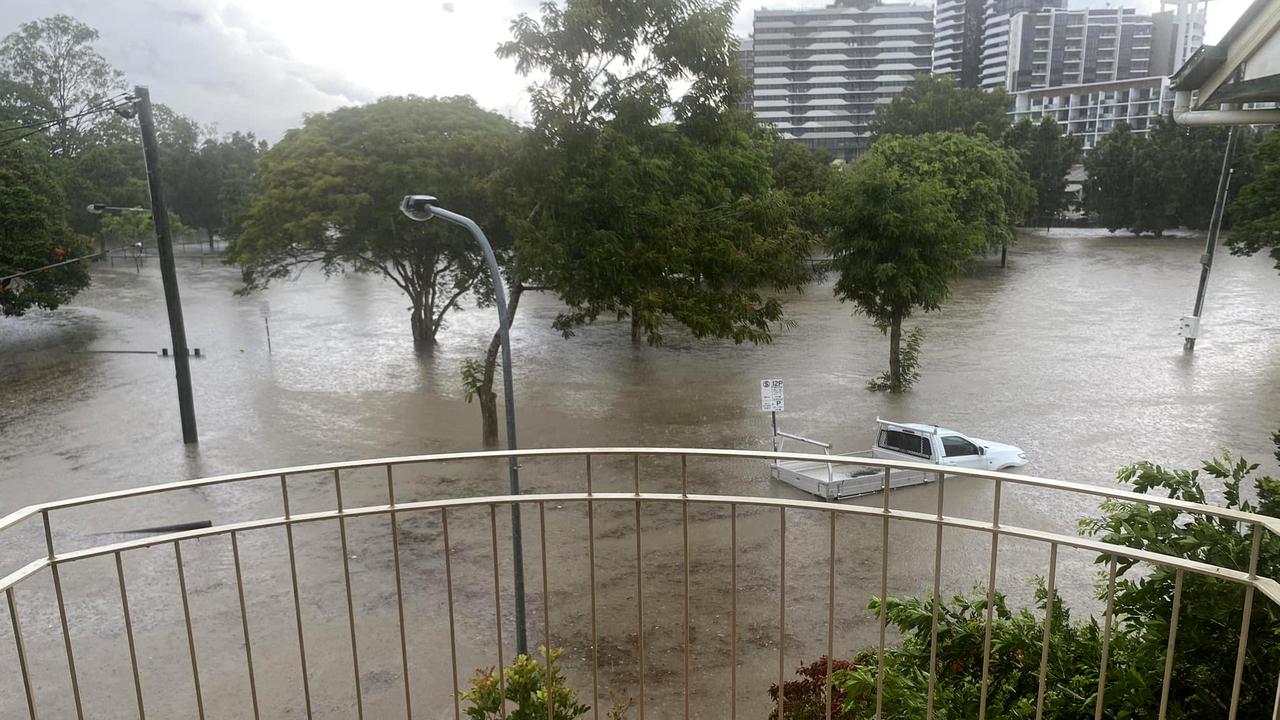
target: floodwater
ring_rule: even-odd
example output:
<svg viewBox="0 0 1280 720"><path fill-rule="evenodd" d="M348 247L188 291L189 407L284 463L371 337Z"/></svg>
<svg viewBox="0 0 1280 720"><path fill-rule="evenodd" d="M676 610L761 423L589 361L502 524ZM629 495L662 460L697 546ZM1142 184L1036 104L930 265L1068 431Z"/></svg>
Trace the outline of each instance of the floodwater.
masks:
<svg viewBox="0 0 1280 720"><path fill-rule="evenodd" d="M1184 354L1176 328L1193 301L1202 241L1192 236L1140 240L1079 229L1024 237L1004 270L988 260L958 284L942 311L912 319L926 330L919 386L900 398L868 392L863 384L887 364L886 339L821 283L787 299L788 327L768 347L695 340L673 329L664 348L633 347L625 323L602 322L564 340L549 326L559 307L552 296L525 296L513 329L517 416L523 447L655 446L766 449L769 418L758 410L758 380L785 378L788 396L779 427L850 450L870 446L875 417L935 423L1026 449L1029 474L1109 486L1118 467L1144 458L1186 468L1227 448L1274 470L1269 435L1280 426L1280 276L1265 258L1218 257L1195 355ZM459 363L480 353L495 325L491 309L455 312L432 358L412 353L406 302L394 286L375 277L307 274L254 297L237 297L235 270L186 258L179 267L189 341L204 357L192 361L200 444L181 445L171 360L119 350L155 351L169 343L156 264L94 268L94 285L58 312L0 320L0 515L42 501L210 475L332 461L480 449L478 408L463 401ZM444 568L439 512L403 516L399 524L413 716L453 718L446 570L453 574L459 681L496 662L489 512L483 507L450 513L452 568ZM545 534L535 505L524 511L531 643L563 647L566 678L589 703L593 677L585 505L547 504ZM146 710L154 717L195 717L195 692L171 544L124 555ZM224 536L182 545L205 716L252 715L231 551ZM689 508L691 716L723 716L730 701L730 517L726 507ZM240 536L258 698L263 717L306 717L283 531L248 531ZM405 716L389 522L380 516L347 523L363 709L367 718ZM643 507L644 708L653 718L683 713L683 521L679 505ZM313 716L354 717L355 694L338 528L315 522L296 530ZM114 564L107 556L66 566L62 577L86 716L133 717L137 713ZM779 512L743 507L738 514L737 707L747 718L766 715L768 684L778 677ZM640 698L634 504L597 502L595 533L599 697ZM113 504L109 512L70 511L53 519L58 551L134 538L120 531L190 521L225 522L280 514L278 484L267 482ZM820 512L790 511L786 521L785 671L826 652L828 519ZM880 520L841 516L837 531L836 652L874 646L879 630L865 603L881 590ZM21 584L16 594L40 712L53 718L74 712L48 571ZM505 466L485 462L395 470L397 501L504 493ZM1008 487L1002 499L1001 522L1071 533L1097 501ZM690 491L802 498L771 480L758 461L689 460ZM890 534L889 592L924 593L932 585L933 529L894 526ZM985 535L947 530L943 585L956 592L985 581L991 548ZM1016 602L1028 601L1027 578L1045 573L1045 546L1008 541L999 548L997 583ZM525 462L525 488L536 492L584 490L584 462ZM25 713L10 624L0 620L0 718ZM993 500L990 484L958 479L946 486L947 513L987 520ZM44 553L38 524L0 534L0 575ZM1063 550L1058 573L1068 601L1090 604L1094 557ZM290 480L295 513L334 507L332 475ZM513 655L506 509L497 514L505 657ZM385 474L343 474L345 505L386 503ZM643 458L638 471L645 490L679 491L678 458ZM629 459L597 458L593 476L597 491L630 491L634 469ZM894 491L893 507L932 512L935 486ZM546 534L549 604L543 603L541 535ZM258 303L270 301L271 354Z"/></svg>

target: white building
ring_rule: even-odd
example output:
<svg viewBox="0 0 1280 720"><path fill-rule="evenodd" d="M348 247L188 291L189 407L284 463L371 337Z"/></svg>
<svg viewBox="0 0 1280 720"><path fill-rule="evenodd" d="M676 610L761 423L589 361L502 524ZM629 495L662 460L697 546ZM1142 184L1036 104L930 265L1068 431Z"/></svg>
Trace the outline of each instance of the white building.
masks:
<svg viewBox="0 0 1280 720"><path fill-rule="evenodd" d="M757 118L775 126L784 136L814 148L827 150L837 157L848 160L863 152L871 141L869 123L877 106L888 102L918 75L930 73L933 35L933 10L928 6L904 4L879 4L871 0L847 0L825 8L805 10L760 10L755 13L753 33L753 111Z"/></svg>
<svg viewBox="0 0 1280 720"><path fill-rule="evenodd" d="M1026 90L1014 93L1014 108L1010 115L1013 123L1025 118L1037 123L1046 115L1053 117L1067 134L1081 137L1085 150L1094 147L1099 139L1121 122L1128 123L1135 132L1145 133L1155 118L1170 113L1173 107L1173 95L1167 77L1158 76L1124 80Z"/></svg>

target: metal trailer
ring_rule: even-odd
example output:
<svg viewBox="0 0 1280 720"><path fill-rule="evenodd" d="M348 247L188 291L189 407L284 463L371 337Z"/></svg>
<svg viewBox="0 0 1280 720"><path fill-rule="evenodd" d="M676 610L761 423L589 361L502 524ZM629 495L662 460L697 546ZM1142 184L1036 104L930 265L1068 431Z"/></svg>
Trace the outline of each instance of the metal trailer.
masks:
<svg viewBox="0 0 1280 720"><path fill-rule="evenodd" d="M879 492L883 490L885 473L881 467L860 466L853 464L838 464L802 461L772 461L770 465L772 477L827 501L834 501ZM890 489L919 485L935 480L938 473L922 471L897 469L889 474ZM776 450L781 450L780 438L790 439L821 448L826 455L831 455L831 444L797 435L775 430L773 442ZM873 449L835 455L842 458L875 458Z"/></svg>

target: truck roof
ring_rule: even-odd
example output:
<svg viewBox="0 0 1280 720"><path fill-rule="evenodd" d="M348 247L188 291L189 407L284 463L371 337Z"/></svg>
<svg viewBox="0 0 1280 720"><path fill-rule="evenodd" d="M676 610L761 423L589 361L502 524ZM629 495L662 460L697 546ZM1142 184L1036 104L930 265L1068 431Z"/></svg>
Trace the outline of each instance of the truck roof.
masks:
<svg viewBox="0 0 1280 720"><path fill-rule="evenodd" d="M934 425L915 423L903 423L877 418L877 423L881 425L898 427L910 429L925 434L949 434L960 435L963 433Z"/></svg>

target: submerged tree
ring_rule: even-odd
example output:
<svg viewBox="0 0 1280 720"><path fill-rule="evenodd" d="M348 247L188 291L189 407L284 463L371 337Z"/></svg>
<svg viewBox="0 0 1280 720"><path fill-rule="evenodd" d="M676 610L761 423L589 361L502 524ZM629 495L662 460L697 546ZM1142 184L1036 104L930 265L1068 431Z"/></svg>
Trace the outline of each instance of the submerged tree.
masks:
<svg viewBox="0 0 1280 720"><path fill-rule="evenodd" d="M891 392L902 392L910 386L901 358L902 322L918 309L926 312L938 309L949 293L950 284L985 248L1007 241L1026 206L1026 179L1009 153L987 139L954 133L938 133L913 137L891 137L880 140L856 167L833 175L828 195L827 243L833 255L832 268L839 274L834 293L871 318L890 339L890 364L885 384Z"/></svg>
<svg viewBox="0 0 1280 720"><path fill-rule="evenodd" d="M1004 143L1016 152L1031 181L1034 196L1026 218L1028 223L1037 222L1048 229L1056 217L1067 206L1066 177L1072 165L1080 159L1081 145L1078 137L1063 134L1062 129L1051 115L1046 114L1038 125L1025 118L1007 131Z"/></svg>
<svg viewBox="0 0 1280 720"><path fill-rule="evenodd" d="M1265 249L1276 263L1276 269L1280 271L1280 133L1273 131L1255 147L1251 158L1256 168L1256 176L1244 186L1230 207L1232 229L1226 243L1234 255L1252 255Z"/></svg>
<svg viewBox="0 0 1280 720"><path fill-rule="evenodd" d="M410 96L385 98L369 106L345 108L308 117L303 128L292 130L261 158L257 188L243 219L243 233L228 246L228 261L242 265L246 291L316 263L328 274L346 270L380 273L404 291L411 303L410 323L416 348L430 352L449 312L457 307L463 296L474 291L482 302L492 296L482 258L472 239L461 230L443 222L415 223L398 213L399 200L410 191L437 192L446 206L475 218L498 246L510 245L505 223L495 201L498 180L519 130L502 116L480 109L470 97L422 98Z"/></svg>

